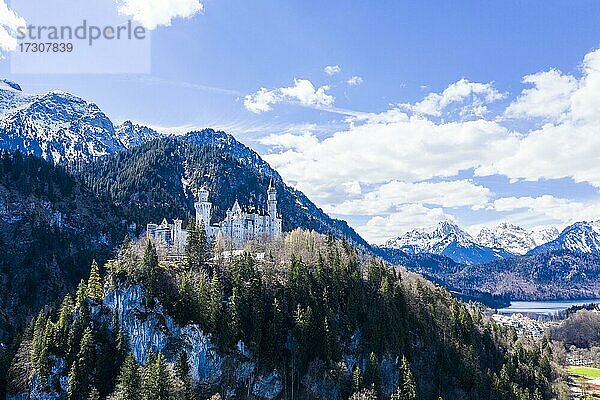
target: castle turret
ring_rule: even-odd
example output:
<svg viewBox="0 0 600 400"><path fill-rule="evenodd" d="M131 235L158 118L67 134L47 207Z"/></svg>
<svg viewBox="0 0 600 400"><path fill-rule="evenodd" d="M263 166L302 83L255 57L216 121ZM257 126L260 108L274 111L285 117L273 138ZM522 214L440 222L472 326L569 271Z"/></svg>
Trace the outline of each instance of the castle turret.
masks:
<svg viewBox="0 0 600 400"><path fill-rule="evenodd" d="M282 232L282 220L278 217L277 208L277 192L272 180L271 178L267 192L268 204L267 203L268 208L267 210L269 215L268 218L269 232L271 236L279 236Z"/></svg>
<svg viewBox="0 0 600 400"><path fill-rule="evenodd" d="M271 178L267 192L268 204L268 212L270 216L270 217L275 218L277 215L277 192Z"/></svg>
<svg viewBox="0 0 600 400"><path fill-rule="evenodd" d="M201 222L207 229L210 225L212 207L212 203L208 202L209 191L203 187L198 192L198 196L199 200L194 204L196 212L196 223L198 226Z"/></svg>

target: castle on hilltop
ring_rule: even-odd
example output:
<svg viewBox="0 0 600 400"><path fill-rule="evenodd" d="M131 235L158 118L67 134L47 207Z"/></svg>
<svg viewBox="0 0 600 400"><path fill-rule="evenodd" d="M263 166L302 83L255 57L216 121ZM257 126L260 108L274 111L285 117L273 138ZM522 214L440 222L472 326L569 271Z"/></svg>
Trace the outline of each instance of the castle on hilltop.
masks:
<svg viewBox="0 0 600 400"><path fill-rule="evenodd" d="M196 213L195 218L196 226L205 228L207 240L211 242L220 234L230 239L237 248L243 247L248 241L261 238L268 239L282 235L282 219L277 210L277 192L271 180L267 193L267 209L263 210L251 208L242 208L237 199L231 208L227 210L225 219L217 224L211 224L212 212L212 204L209 200L209 191L203 188L198 192L198 200L194 205ZM176 219L170 224L164 218L161 224L147 223L147 237L162 241L176 253L182 253L187 239L187 231L182 228L182 220Z"/></svg>

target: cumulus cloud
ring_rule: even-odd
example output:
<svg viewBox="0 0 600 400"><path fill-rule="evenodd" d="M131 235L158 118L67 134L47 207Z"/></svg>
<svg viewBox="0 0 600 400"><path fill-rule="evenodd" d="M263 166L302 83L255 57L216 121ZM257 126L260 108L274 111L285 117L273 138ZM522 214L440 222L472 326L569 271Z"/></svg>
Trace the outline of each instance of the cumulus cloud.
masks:
<svg viewBox="0 0 600 400"><path fill-rule="evenodd" d="M346 119L347 126L326 137L316 136L314 132L272 134L261 141L272 149L264 157L290 182L308 195L328 211L347 216L367 238L396 235L407 226L419 226L424 221L435 221L448 218L455 208L468 207L486 214L486 219L504 218L515 221L510 215L542 223L564 224L583 219L599 219L600 209L596 204L550 195L527 198L527 192L513 198L496 199L489 189L465 179L500 175L509 178L509 182L566 179L569 185L586 184L600 189L600 54L599 49L586 55L579 75L569 75L553 69L525 76L522 81L527 86L508 105L492 114L487 108L490 103L503 99L506 95L488 83L479 83L461 79L439 93L431 93L415 103L397 105L379 113L360 114Z"/></svg>
<svg viewBox="0 0 600 400"><path fill-rule="evenodd" d="M357 86L363 83L363 78L359 76L353 76L347 80L346 83L351 86Z"/></svg>
<svg viewBox="0 0 600 400"><path fill-rule="evenodd" d="M356 180L369 184L379 184L395 180L407 182L416 182L438 177L453 177L461 171L489 164L495 157L513 154L520 138L493 121L480 120L463 122L437 123L418 116L407 117L400 112L377 115L362 123L354 123L347 129L322 140L311 138L310 145L301 149L289 146L264 156L285 178L298 183L297 187L318 200L327 187L334 187Z"/></svg>
<svg viewBox="0 0 600 400"><path fill-rule="evenodd" d="M173 19L180 18L189 18L204 10L204 4L199 0L116 0L119 13L130 16L137 22L146 28L152 30L160 26L170 26Z"/></svg>
<svg viewBox="0 0 600 400"><path fill-rule="evenodd" d="M245 96L244 101L244 106L250 111L256 113L263 113L271 110L273 104L284 102L296 102L303 106L320 108L333 106L334 101L334 97L326 92L330 91L330 86L324 85L316 88L310 80L302 79L295 79L293 86L278 88L280 89L269 90L263 87L253 94Z"/></svg>
<svg viewBox="0 0 600 400"><path fill-rule="evenodd" d="M488 110L486 104L492 103L505 97L506 95L500 92L490 83L482 83L472 82L465 79L462 79L450 85L441 93L430 93L421 101L414 104L403 104L402 107L417 114L440 117L443 111L452 104L463 103L469 98L472 101L462 109L462 114L470 114L480 117L484 115Z"/></svg>
<svg viewBox="0 0 600 400"><path fill-rule="evenodd" d="M364 237L370 242L376 244L382 244L391 238L399 236L417 227L430 228L442 221L455 221L455 218L451 215L446 214L442 208L429 208L419 204L408 204L402 206L394 213L384 217L378 216L372 218L364 225L357 228L357 232Z"/></svg>
<svg viewBox="0 0 600 400"><path fill-rule="evenodd" d="M570 107L571 97L573 93L578 87L578 81L572 76L563 74L555 69L525 76L522 81L525 84L533 85L533 87L525 89L517 99L506 108L505 115L512 118L523 118L538 117L559 120Z"/></svg>
<svg viewBox="0 0 600 400"><path fill-rule="evenodd" d="M299 101L302 105L309 106L328 106L332 105L334 101L334 97L326 93L331 88L327 85L325 85L315 89L315 88L311 81L304 79L294 79L294 85L286 88L281 88L280 91L284 98Z"/></svg>
<svg viewBox="0 0 600 400"><path fill-rule="evenodd" d="M547 105L549 112L544 116L553 117L560 115L560 120L550 122L523 133L512 154L497 157L491 162L476 169L476 174L481 175L501 174L513 179L529 180L570 178L577 182L586 182L596 187L600 187L600 164L597 159L600 152L600 102L600 49L585 55L583 66L583 75L579 80L552 72L553 78L543 78L556 81L562 79L567 95L556 95L556 83L551 85L536 86L536 98L549 100ZM542 116L541 105L536 101L518 101L508 108L519 114L529 116L533 115ZM526 93L525 98L531 99L530 93ZM529 112L525 110L528 104ZM518 104L515 110L514 104Z"/></svg>
<svg viewBox="0 0 600 400"><path fill-rule="evenodd" d="M17 45L16 35L15 34L18 27L27 25L26 24L25 20L8 7L7 3L3 0L0 3L0 58L4 58L4 53L15 50Z"/></svg>
<svg viewBox="0 0 600 400"><path fill-rule="evenodd" d="M334 75L340 72L341 72L341 67L338 65L329 65L324 68L324 72L329 75Z"/></svg>
<svg viewBox="0 0 600 400"><path fill-rule="evenodd" d="M482 209L487 205L492 194L489 188L475 184L469 180L462 180L442 182L423 182L411 183L394 180L380 186L376 189L365 194L362 198L347 200L330 208L329 211L336 214L349 215L375 215L392 213L398 208L407 204L426 204L450 208L467 206L473 209Z"/></svg>
<svg viewBox="0 0 600 400"><path fill-rule="evenodd" d="M494 200L490 207L496 211L501 212L524 211L528 213L530 218L547 219L558 221L564 224L570 224L578 221L587 220L595 220L599 219L600 213L600 202L584 202L563 198L558 198L551 195L543 195L536 197L531 197L527 196L521 197L513 197L501 198Z"/></svg>
<svg viewBox="0 0 600 400"><path fill-rule="evenodd" d="M269 90L265 88L261 88L253 94L245 96L244 101L244 106L250 111L256 113L261 113L266 112L272 110L271 105L279 101L279 96L275 91Z"/></svg>

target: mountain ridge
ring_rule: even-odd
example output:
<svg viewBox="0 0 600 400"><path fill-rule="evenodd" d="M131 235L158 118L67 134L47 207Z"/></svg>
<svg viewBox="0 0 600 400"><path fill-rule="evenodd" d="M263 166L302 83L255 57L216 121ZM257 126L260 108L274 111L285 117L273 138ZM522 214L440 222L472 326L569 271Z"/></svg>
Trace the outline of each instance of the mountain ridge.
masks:
<svg viewBox="0 0 600 400"><path fill-rule="evenodd" d="M494 248L483 246L476 242L471 236L457 225L449 221L442 221L433 230L419 229L415 229L395 239L388 241L382 248L394 249L404 251L410 254L428 253L446 256L459 263L470 264L479 264L491 261L500 258L506 258L512 255L499 248Z"/></svg>

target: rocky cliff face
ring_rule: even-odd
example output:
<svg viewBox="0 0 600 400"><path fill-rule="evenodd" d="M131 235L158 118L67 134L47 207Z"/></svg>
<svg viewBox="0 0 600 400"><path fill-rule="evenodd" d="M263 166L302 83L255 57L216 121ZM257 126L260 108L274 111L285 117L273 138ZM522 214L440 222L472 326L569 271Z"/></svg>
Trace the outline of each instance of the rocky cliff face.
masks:
<svg viewBox="0 0 600 400"><path fill-rule="evenodd" d="M180 351L186 352L193 381L201 387L225 393L225 398L239 398L236 396L250 396L255 399L269 400L283 397L284 384L282 374L278 370L260 371L252 354L244 342L239 341L235 347L225 353L219 351L213 340L213 335L202 330L198 325L191 324L180 327L157 300L152 308L145 305L144 288L140 283L111 289L105 288L105 296L101 304L92 303L91 312L93 321L112 324L113 314L118 316L119 325L126 335L129 349L139 364L144 365L150 352L163 354L169 363L174 363ZM47 387L42 387L37 376L33 378L28 392L9 395L7 400L58 400L64 398L69 385L68 368L63 358L52 356L51 361L51 374L49 381L58 382L49 393ZM314 398L337 400L343 398L339 377L327 375L319 365L314 365L301 379L302 384ZM398 374L400 359L395 356L388 355L380 362L380 371L384 392L389 395L395 391L400 378ZM346 379L350 379L355 366L365 367L368 360L351 355L361 344L361 333L357 330L348 348L348 353L342 356L343 371Z"/></svg>
<svg viewBox="0 0 600 400"><path fill-rule="evenodd" d="M170 317L157 301L153 307L145 307L144 302L144 291L142 285L138 284L108 290L101 305L92 305L92 319L99 323L112 319L113 312L117 315L121 329L125 332L130 350L139 364L144 364L151 350L154 354L161 352L169 363L174 363L179 353L184 350L187 354L193 380L202 387L222 389L230 397L234 397L241 388L247 388L254 398L268 400L276 398L281 394L283 386L282 379L278 371L274 370L267 373L259 373L253 356L241 340L228 354L221 354L213 342L212 335L203 331L195 324L180 326ZM60 388L55 388L50 392L41 389L37 377L33 377L29 392L8 396L9 400L31 399L36 400L56 400L63 399L69 384L68 369L63 358L53 357L50 381L60 382Z"/></svg>
<svg viewBox="0 0 600 400"><path fill-rule="evenodd" d="M196 325L178 326L158 302L150 309L143 304L143 289L141 285L133 285L109 291L104 300L104 305L112 311L116 310L121 326L126 333L130 349L139 363L143 365L150 350L155 353L162 352L169 362L174 362L179 352L184 350L187 354L193 379L201 385L209 387L220 386L227 376L233 376L238 384L249 385L253 395L260 399L273 399L281 393L283 384L277 371L272 371L266 375L257 373L256 365L244 343L240 341L235 349L226 355L220 354L212 341L212 335L203 331ZM235 387L229 387L226 391L235 392Z"/></svg>

